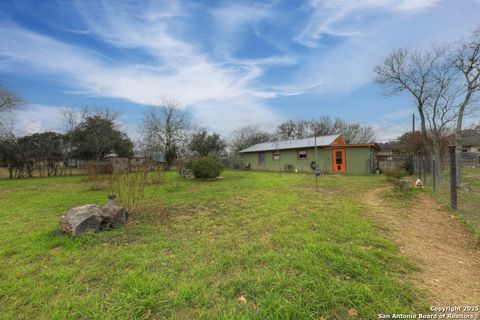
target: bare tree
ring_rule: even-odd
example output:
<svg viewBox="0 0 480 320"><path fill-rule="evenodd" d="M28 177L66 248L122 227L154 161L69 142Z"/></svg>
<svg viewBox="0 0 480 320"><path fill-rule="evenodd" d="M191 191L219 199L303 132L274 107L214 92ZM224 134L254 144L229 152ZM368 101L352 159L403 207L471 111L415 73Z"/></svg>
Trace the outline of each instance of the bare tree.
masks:
<svg viewBox="0 0 480 320"><path fill-rule="evenodd" d="M82 112L86 109L79 110L75 108L63 108L61 111L63 119L63 129L64 133L68 134L69 132L73 131L84 118L85 116L85 112Z"/></svg>
<svg viewBox="0 0 480 320"><path fill-rule="evenodd" d="M426 100L424 109L428 126L429 135L432 141L434 155L440 165L436 166L436 174L439 175L442 169L443 159L446 150L442 150L442 143L445 139L444 138L450 134L454 123L457 118L457 111L455 104L458 96L460 92L459 88L456 84L456 73L449 60L445 59L438 63L436 68L432 70L428 93L429 91L429 99Z"/></svg>
<svg viewBox="0 0 480 320"><path fill-rule="evenodd" d="M0 84L0 139L8 139L12 137L13 133L14 117L13 112L17 109L24 103L23 99L10 90Z"/></svg>
<svg viewBox="0 0 480 320"><path fill-rule="evenodd" d="M429 99L436 99L432 90L432 86L435 82L433 79L435 71L442 63L446 56L446 51L442 48L435 48L423 51L418 50L412 52L406 49L398 49L393 51L385 60L382 65L375 66L376 78L376 82L388 89L386 93L392 95L406 92L414 99L420 118L420 122L422 137L422 142L426 150L433 151L431 147L427 144L428 138L427 122L425 111L426 104Z"/></svg>
<svg viewBox="0 0 480 320"><path fill-rule="evenodd" d="M5 87L0 84L0 158L6 162L8 167L10 178L12 178L17 175L13 170L19 169L18 145L17 140L14 134L14 116L13 112L21 106L23 102L23 99Z"/></svg>
<svg viewBox="0 0 480 320"><path fill-rule="evenodd" d="M299 139L306 138L309 134L309 122L301 120L299 121L289 120L285 122L278 125L276 129L275 136L277 139L284 140Z"/></svg>
<svg viewBox="0 0 480 320"><path fill-rule="evenodd" d="M246 126L237 129L232 132L229 139L231 150L234 154L238 153L238 152L255 144L264 142L273 141L273 136L269 133L260 129L258 126Z"/></svg>
<svg viewBox="0 0 480 320"><path fill-rule="evenodd" d="M342 136L347 144L363 143L367 143L375 141L376 135L374 129L370 126L357 123L349 123L339 118L336 118L332 125L331 129L329 130L330 134L338 134Z"/></svg>
<svg viewBox="0 0 480 320"><path fill-rule="evenodd" d="M0 113L12 111L16 109L23 103L23 99L5 87L0 84Z"/></svg>
<svg viewBox="0 0 480 320"><path fill-rule="evenodd" d="M371 126L354 123L349 123L339 118L333 120L329 116L325 116L318 119L314 119L309 121L300 120L298 121L290 120L283 123L278 126L274 135L276 139L284 140L299 139L323 135L330 135L337 134L342 135L347 143L365 143L373 141L375 138L375 132Z"/></svg>
<svg viewBox="0 0 480 320"><path fill-rule="evenodd" d="M373 141L375 138L375 132L371 126L354 123L350 123L338 118L332 120L329 116L325 116L318 119L314 119L309 121L296 121L290 120L281 124L277 128L275 136L282 140L298 139L316 136L337 134L342 135L347 143L367 143Z"/></svg>
<svg viewBox="0 0 480 320"><path fill-rule="evenodd" d="M475 112L478 106L474 104L478 101L478 93L480 90L480 26L474 30L470 39L460 44L453 55L453 64L459 73L459 80L461 83L461 93L457 107L457 116L455 130L456 158L457 164L457 168L460 169L461 153L463 140L462 133L462 129L464 118L469 112ZM460 181L460 171L457 169L457 181Z"/></svg>
<svg viewBox="0 0 480 320"><path fill-rule="evenodd" d="M156 152L160 151L164 153L167 163L171 165L177 156L179 146L185 139L185 132L191 128L191 118L189 114L179 109L179 102L172 99L165 99L160 106L151 108L145 112L141 124L142 141L141 145L146 153Z"/></svg>
<svg viewBox="0 0 480 320"><path fill-rule="evenodd" d="M309 129L312 133L312 135L318 135L316 136L327 135L331 135L336 133L335 127L335 123L334 122L330 116L325 116L309 121Z"/></svg>

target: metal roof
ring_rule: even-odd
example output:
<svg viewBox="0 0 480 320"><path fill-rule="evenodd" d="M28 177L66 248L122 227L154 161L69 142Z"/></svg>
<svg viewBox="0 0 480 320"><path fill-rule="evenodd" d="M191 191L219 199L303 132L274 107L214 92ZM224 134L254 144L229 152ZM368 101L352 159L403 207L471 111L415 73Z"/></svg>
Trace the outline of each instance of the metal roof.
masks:
<svg viewBox="0 0 480 320"><path fill-rule="evenodd" d="M257 144L247 148L240 151L240 153L256 152L261 151L279 150L305 148L315 147L314 137L309 138L294 140L278 141L262 143ZM317 137L317 147L321 147L328 146L334 142L340 135L329 135L327 136L321 136Z"/></svg>

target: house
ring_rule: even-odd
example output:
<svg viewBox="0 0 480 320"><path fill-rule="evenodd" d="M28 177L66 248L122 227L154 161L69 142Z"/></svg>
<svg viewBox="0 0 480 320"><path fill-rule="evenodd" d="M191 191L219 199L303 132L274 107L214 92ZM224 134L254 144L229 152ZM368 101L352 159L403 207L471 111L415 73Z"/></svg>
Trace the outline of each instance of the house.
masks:
<svg viewBox="0 0 480 320"><path fill-rule="evenodd" d="M376 144L372 143L364 144L346 144L342 136L338 135L331 135L316 137L316 142L314 137L305 139L260 143L252 146L240 151L243 161L244 167L254 170L275 171L312 172L317 166L322 172L366 174L374 172L377 167L378 152L381 148ZM317 151L315 154L315 142L317 147ZM318 158L318 167L316 164L317 160Z"/></svg>
<svg viewBox="0 0 480 320"><path fill-rule="evenodd" d="M114 173L125 173L133 171L138 171L143 170L145 165L148 165L148 170L155 170L158 166L163 166L166 162L165 158L162 153L158 152L149 152L147 156L143 151L134 151L133 156L129 157L119 157L114 153L109 154L105 156L103 161L97 162L96 164L100 172L107 172L111 171ZM101 169L103 167L106 169Z"/></svg>
<svg viewBox="0 0 480 320"><path fill-rule="evenodd" d="M379 161L389 161L393 160L394 152L393 153L393 148L388 148L382 148L381 151L378 151L378 157Z"/></svg>
<svg viewBox="0 0 480 320"><path fill-rule="evenodd" d="M462 152L467 152L480 153L480 130L472 129L467 129L462 132Z"/></svg>

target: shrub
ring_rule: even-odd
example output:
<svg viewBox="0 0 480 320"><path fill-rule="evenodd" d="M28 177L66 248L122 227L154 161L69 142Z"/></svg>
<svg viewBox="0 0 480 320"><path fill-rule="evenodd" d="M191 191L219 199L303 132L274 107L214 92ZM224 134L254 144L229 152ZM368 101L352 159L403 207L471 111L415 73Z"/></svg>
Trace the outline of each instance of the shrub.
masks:
<svg viewBox="0 0 480 320"><path fill-rule="evenodd" d="M399 169L393 169L389 170L384 170L383 173L389 181L393 181L401 179L408 175L408 174L405 170Z"/></svg>
<svg viewBox="0 0 480 320"><path fill-rule="evenodd" d="M407 171L409 175L413 175L414 173L414 160L412 155L407 155L409 156L405 159L404 166L405 170Z"/></svg>
<svg viewBox="0 0 480 320"><path fill-rule="evenodd" d="M127 208L131 216L135 216L142 205L147 194L145 190L146 186L149 185L153 187L151 195L156 193L160 185L164 183L165 179L165 176L163 168L159 166L154 166L150 161L145 161L145 162L137 166L135 171L130 170L126 172L115 173L112 171L109 177L110 183L111 193L116 195L117 201L119 204Z"/></svg>
<svg viewBox="0 0 480 320"><path fill-rule="evenodd" d="M220 175L223 169L223 167L219 161L213 158L207 157L203 157L198 159L191 162L189 166L193 173L196 178L214 178Z"/></svg>
<svg viewBox="0 0 480 320"><path fill-rule="evenodd" d="M409 181L408 180L398 179L393 182L393 183L396 190L403 192L409 191L411 189L411 185Z"/></svg>

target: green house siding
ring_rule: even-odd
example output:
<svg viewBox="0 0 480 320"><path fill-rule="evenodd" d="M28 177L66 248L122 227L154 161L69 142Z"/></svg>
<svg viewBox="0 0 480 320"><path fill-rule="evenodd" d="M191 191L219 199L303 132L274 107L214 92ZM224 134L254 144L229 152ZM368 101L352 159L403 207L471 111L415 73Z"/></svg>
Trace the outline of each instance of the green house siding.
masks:
<svg viewBox="0 0 480 320"><path fill-rule="evenodd" d="M374 149L370 147L354 147L348 148L347 146L346 151L346 168L345 173L354 173L358 174L365 173L370 173L374 170L371 169L372 160L371 162L371 154L370 149Z"/></svg>
<svg viewBox="0 0 480 320"><path fill-rule="evenodd" d="M286 171L291 170L301 172L312 172L311 166L311 162L315 160L315 148L308 148L306 149L298 149L280 150L280 160L273 160L273 151L265 151L265 165L259 165L259 159L258 152L243 153L244 164L249 163L252 170L269 171ZM346 165L345 172L348 173L362 174L371 173L372 157L372 147L364 146L366 147L344 147L346 151ZM318 158L318 163L322 172L332 172L332 149L328 148L317 148ZM298 150L307 150L307 159L303 160L297 158Z"/></svg>

